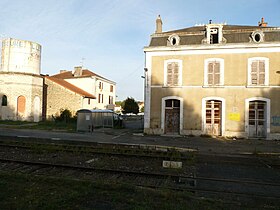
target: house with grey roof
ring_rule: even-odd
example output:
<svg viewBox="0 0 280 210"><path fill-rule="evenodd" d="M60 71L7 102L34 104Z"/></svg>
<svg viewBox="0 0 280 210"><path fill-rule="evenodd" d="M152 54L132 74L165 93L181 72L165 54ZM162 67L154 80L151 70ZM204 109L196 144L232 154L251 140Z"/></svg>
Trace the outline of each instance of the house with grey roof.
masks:
<svg viewBox="0 0 280 210"><path fill-rule="evenodd" d="M230 25L223 23L215 23L210 20L208 24L198 25L182 29L167 31L162 31L162 21L160 15L156 21L156 31L151 35L149 45L144 47L145 57L145 113L144 132L150 134L179 135L202 135L227 136L249 138L280 139L280 31L280 27L270 27L263 19L254 26L238 25Z"/></svg>

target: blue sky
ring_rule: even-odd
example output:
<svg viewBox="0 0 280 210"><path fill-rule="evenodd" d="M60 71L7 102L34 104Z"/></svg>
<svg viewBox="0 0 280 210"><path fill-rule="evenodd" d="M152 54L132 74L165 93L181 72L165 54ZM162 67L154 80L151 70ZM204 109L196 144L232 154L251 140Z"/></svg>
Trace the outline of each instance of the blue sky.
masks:
<svg viewBox="0 0 280 210"><path fill-rule="evenodd" d="M159 13L163 21L163 31L189 27L196 24L205 23L210 19L217 23L224 22L235 25L256 25L263 16L270 26L280 26L280 0L237 0L233 1L223 0L197 0L193 1L185 0L142 0L103 0L97 1L91 0L0 0L1 11L0 16L0 32L1 38L9 37L37 42L42 45L42 58L41 73L52 75L58 73L60 69L72 70L76 66L81 65L82 57L84 67L117 83L117 100L123 100L127 97L133 97L138 100L143 100L143 80L144 56L143 47L148 45L150 36L155 30L155 19Z"/></svg>

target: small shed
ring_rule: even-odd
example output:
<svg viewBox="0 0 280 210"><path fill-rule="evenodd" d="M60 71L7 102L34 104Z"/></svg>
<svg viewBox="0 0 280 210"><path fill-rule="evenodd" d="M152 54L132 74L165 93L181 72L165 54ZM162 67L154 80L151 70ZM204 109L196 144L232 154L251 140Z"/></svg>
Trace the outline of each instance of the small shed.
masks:
<svg viewBox="0 0 280 210"><path fill-rule="evenodd" d="M79 131L92 132L95 128L106 127L113 128L114 124L114 112L111 110L96 110L82 109L77 111L77 131Z"/></svg>

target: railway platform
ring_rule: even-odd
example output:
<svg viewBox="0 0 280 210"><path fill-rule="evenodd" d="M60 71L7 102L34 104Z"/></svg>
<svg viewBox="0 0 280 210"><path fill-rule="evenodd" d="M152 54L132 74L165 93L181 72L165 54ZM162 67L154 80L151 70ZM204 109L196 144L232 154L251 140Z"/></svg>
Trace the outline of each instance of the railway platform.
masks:
<svg viewBox="0 0 280 210"><path fill-rule="evenodd" d="M108 143L119 144L129 144L133 145L138 144L156 146L174 147L187 148L193 150L195 150L200 153L227 155L257 155L255 154L264 155L271 155L280 157L280 141L251 139L237 139L215 138L204 137L196 136L192 137L186 136L161 136L143 135L139 130L123 129L112 129L108 128L95 130L91 133L72 133L60 131L52 131L29 129L2 127L0 127L0 138L5 136L22 137L20 139L29 138L47 139L61 141L59 140L67 141Z"/></svg>

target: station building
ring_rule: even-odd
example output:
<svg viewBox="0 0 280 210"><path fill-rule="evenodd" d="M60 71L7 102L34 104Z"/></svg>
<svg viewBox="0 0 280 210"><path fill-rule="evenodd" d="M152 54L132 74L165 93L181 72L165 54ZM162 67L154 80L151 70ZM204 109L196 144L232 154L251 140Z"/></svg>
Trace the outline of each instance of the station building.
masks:
<svg viewBox="0 0 280 210"><path fill-rule="evenodd" d="M197 135L232 136L246 138L280 139L280 27L271 27L262 19L256 26L230 25L210 22L207 24L181 29L163 32L161 16L156 19L156 31L151 35L149 45L144 48L145 56L145 111L144 132L150 134Z"/></svg>

